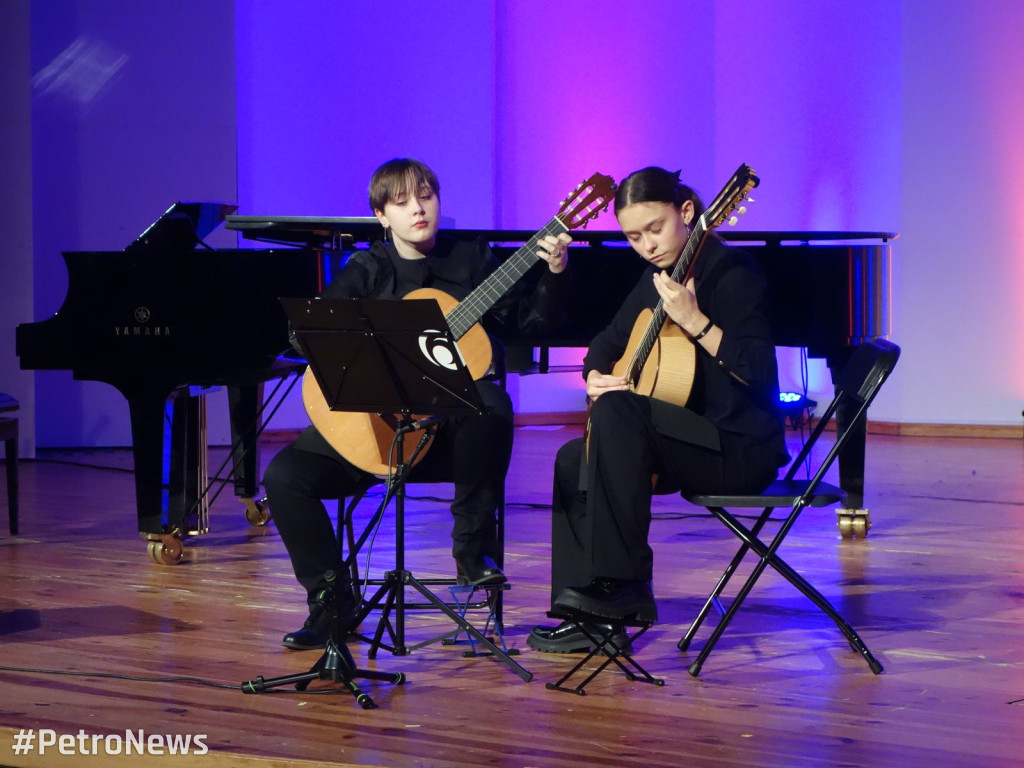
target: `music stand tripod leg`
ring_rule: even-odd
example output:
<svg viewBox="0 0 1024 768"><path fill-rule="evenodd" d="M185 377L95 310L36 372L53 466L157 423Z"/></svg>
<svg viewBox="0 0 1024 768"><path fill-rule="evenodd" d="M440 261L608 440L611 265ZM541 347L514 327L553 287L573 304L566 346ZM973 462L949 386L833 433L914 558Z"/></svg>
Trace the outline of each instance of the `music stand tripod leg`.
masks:
<svg viewBox="0 0 1024 768"><path fill-rule="evenodd" d="M397 431L396 468L387 484L385 494L368 528L382 518L384 511L391 500L395 499L395 568L385 573L383 582L371 598L363 603L357 616L357 624L367 617L374 609L381 607L381 614L373 638L369 640L370 646L368 658L375 658L379 648L383 647L394 655L406 655L410 650L405 641L405 609L404 588L406 573L404 559L404 488L407 476L420 452L425 448L436 427L432 424L426 428L408 462L403 461L403 442L404 432L411 431L407 426ZM392 644L390 647L383 644L383 634L386 629ZM390 621L394 612L394 622Z"/></svg>
<svg viewBox="0 0 1024 768"><path fill-rule="evenodd" d="M377 708L376 702L355 683L356 679L380 680L399 685L405 682L404 672L393 673L357 668L344 641L351 622L340 614L333 575L329 573L329 587L322 592L318 602L319 606L331 613L331 633L324 652L307 673L265 679L261 676L242 683L239 688L246 694L262 693L276 687L294 685L297 691L305 691L311 681L319 679L342 683L363 709Z"/></svg>
<svg viewBox="0 0 1024 768"><path fill-rule="evenodd" d="M395 569L386 574L384 587L374 595L377 602L385 592L389 597L371 647L371 654L380 646L383 622L387 620L391 607L395 612L395 655L403 655L410 650L405 642L404 623L405 604L404 586L411 586L433 605L447 615L462 630L485 646L491 654L503 662L526 682L532 680L532 674L513 660L448 605L438 597L405 568L404 511L406 477L417 454L425 444L427 434L437 423L429 425L407 464L403 454L403 438L405 433L416 429L407 414L396 432L396 469L382 504L387 504L391 496L395 501ZM371 603L360 611L361 616L376 606Z"/></svg>

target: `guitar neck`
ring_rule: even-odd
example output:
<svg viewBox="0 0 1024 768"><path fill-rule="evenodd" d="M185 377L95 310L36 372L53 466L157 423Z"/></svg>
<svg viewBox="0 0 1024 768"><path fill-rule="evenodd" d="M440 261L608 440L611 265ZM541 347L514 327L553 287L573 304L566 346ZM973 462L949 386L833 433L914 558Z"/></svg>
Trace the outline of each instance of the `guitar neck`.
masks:
<svg viewBox="0 0 1024 768"><path fill-rule="evenodd" d="M667 317L663 300L659 299L643 337L639 342L625 374L627 381L636 385L656 342ZM697 221L680 257L670 275L674 281L682 283L688 279L696 256L709 230L708 230L701 216Z"/></svg>
<svg viewBox="0 0 1024 768"><path fill-rule="evenodd" d="M490 275L449 313L446 318L455 340L459 339L485 315L540 258L537 254L538 242L547 235L556 236L569 230L558 218L554 217L550 222Z"/></svg>

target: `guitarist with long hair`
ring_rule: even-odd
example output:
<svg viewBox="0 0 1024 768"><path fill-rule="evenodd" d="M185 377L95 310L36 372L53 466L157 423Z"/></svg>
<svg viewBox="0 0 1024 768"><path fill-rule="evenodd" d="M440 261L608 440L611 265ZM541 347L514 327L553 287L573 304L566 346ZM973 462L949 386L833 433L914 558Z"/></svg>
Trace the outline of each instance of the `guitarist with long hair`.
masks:
<svg viewBox="0 0 1024 768"><path fill-rule="evenodd" d="M461 300L498 268L498 263L486 243L455 241L438 235L440 216L440 186L434 172L420 161L405 158L388 161L374 172L369 187L369 206L391 237L353 255L322 295L326 298L400 299L411 291L429 286ZM328 586L324 575L332 570L343 583L335 585L336 594L353 600L341 608L343 614L357 610L347 574L342 567L336 534L322 500L349 497L371 476L345 458L312 426L272 459L263 478L271 513L290 557L296 577L306 591L311 614L301 629L283 636L283 646L298 650L323 649L330 634L330 616L315 609L318 595ZM411 481L436 480L454 482L452 550L460 583L483 585L503 584L507 578L500 568L495 515L514 443L512 402L502 388L491 382L477 381L486 410L485 414L454 417L442 422L427 453L410 474ZM568 308L567 245L572 239L564 233L540 238L536 255L548 263L531 294L512 292L493 306L486 320L528 332L541 331L560 322Z"/></svg>
<svg viewBox="0 0 1024 768"><path fill-rule="evenodd" d="M767 290L763 275L749 254L724 245L704 224L704 207L693 190L679 181L679 174L650 166L630 175L619 185L613 202L617 220L633 249L650 264L609 325L592 341L583 363L590 408L588 435L565 444L556 457L552 525L552 609L590 616L594 625L613 625L626 619L655 622L658 614L652 591L653 554L648 542L653 492L749 493L764 490L788 460L778 402L777 363L766 310ZM558 626L533 628L527 643L536 650L562 653L588 650L591 641L569 621ZM644 376L633 376L623 364L636 357L630 348L641 322L660 306L664 323L655 321L653 351L661 356L647 361ZM684 281L671 278L684 254L696 260ZM706 235L695 253L689 253L696 235ZM653 394L640 385L655 379ZM684 364L675 372L676 357Z"/></svg>

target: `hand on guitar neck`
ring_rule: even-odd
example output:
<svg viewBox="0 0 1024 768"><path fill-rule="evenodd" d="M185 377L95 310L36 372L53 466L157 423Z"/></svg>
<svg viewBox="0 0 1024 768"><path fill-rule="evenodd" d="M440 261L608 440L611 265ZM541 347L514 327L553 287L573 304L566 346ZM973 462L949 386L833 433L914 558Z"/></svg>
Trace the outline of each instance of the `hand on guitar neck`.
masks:
<svg viewBox="0 0 1024 768"><path fill-rule="evenodd" d="M697 304L695 283L692 277L683 285L673 279L664 270L654 275L654 284L666 313L671 320L688 333L690 337L701 344L707 352L713 356L717 354L722 334L721 329L711 323L710 319L701 311Z"/></svg>

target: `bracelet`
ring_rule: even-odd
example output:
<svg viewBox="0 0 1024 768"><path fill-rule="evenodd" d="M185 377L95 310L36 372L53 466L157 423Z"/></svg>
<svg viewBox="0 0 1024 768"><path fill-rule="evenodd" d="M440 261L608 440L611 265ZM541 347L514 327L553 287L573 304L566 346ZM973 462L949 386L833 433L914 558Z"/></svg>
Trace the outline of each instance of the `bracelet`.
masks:
<svg viewBox="0 0 1024 768"><path fill-rule="evenodd" d="M713 321L709 320L707 324L699 333L692 337L694 341L698 341L704 337L711 330L714 325Z"/></svg>

